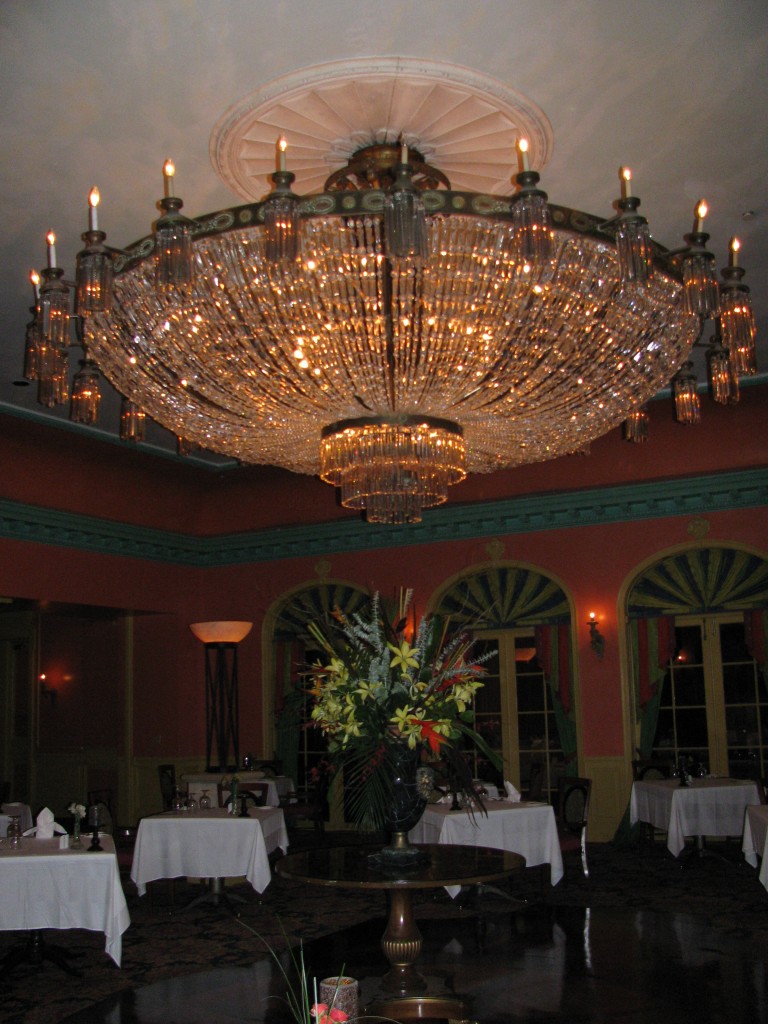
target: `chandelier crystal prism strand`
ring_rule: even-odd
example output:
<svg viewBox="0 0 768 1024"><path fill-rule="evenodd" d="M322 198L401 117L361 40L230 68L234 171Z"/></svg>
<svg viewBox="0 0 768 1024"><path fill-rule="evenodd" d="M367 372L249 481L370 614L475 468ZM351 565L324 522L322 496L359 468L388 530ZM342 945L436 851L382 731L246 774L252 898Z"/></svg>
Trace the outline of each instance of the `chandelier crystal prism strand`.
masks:
<svg viewBox="0 0 768 1024"><path fill-rule="evenodd" d="M90 197L89 229L78 257L74 324L85 355L71 398L76 418L91 423L98 408L96 366L124 398L123 437L141 438L146 414L185 442L247 463L276 465L302 474L315 474L339 489L342 506L364 512L369 523L419 523L423 510L446 501L448 487L475 473L546 460L577 451L629 418L624 437L635 442L647 438L646 402L671 380L681 422L697 422L698 398L687 358L707 318L718 325L708 366L717 370L717 401L738 400L738 376L756 372L754 320L734 238L720 287L703 228L705 204L697 204L694 225L682 248L671 252L653 241L624 167L615 216L608 220L551 204L529 164L527 141L518 139L514 194L508 197L451 190L446 176L403 142L362 147L317 195L294 194L285 138L279 139L272 190L264 200L188 220L174 188L174 166L166 161L161 214L151 234L122 251L108 248L96 218L97 190ZM27 340L25 371L47 404L68 400L69 294L51 237Z"/></svg>

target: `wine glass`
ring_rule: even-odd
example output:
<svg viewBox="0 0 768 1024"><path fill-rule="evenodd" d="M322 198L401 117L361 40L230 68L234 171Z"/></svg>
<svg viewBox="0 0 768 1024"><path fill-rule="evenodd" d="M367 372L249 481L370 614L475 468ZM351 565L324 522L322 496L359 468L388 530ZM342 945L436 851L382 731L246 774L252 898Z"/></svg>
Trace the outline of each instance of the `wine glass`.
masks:
<svg viewBox="0 0 768 1024"><path fill-rule="evenodd" d="M199 807L201 811L206 810L210 810L211 806L211 801L207 789L203 789L200 798L199 803Z"/></svg>
<svg viewBox="0 0 768 1024"><path fill-rule="evenodd" d="M198 809L198 804L194 794L189 794L187 798L187 811L190 813L195 813Z"/></svg>
<svg viewBox="0 0 768 1024"><path fill-rule="evenodd" d="M16 847L20 844L22 836L22 832L20 820L20 816L12 815L10 818L7 828L7 835L9 846Z"/></svg>

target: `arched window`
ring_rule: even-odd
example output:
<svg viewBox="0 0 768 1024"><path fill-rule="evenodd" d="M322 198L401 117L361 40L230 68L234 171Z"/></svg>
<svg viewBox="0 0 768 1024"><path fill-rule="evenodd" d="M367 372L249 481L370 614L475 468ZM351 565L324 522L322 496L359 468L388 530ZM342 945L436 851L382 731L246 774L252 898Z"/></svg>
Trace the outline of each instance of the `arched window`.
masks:
<svg viewBox="0 0 768 1024"><path fill-rule="evenodd" d="M768 692L766 688L765 642L768 617L768 562L757 554L729 546L694 547L667 556L643 570L627 592L627 610L632 661L636 719L640 726L639 754L676 762L682 757L700 762L714 774L757 779L768 775Z"/></svg>
<svg viewBox="0 0 768 1024"><path fill-rule="evenodd" d="M274 692L273 703L275 738L275 754L283 763L283 771L300 786L305 786L310 770L322 760L325 750L325 741L319 730L304 728L309 720L310 702L305 690L302 673L314 657L313 642L307 628L309 622L327 623L336 609L348 614L361 610L370 600L369 594L351 585L340 583L318 583L298 590L285 597L273 610L272 649L274 672Z"/></svg>
<svg viewBox="0 0 768 1024"><path fill-rule="evenodd" d="M573 710L571 614L568 598L558 581L530 567L508 564L466 574L453 581L434 603L434 612L450 618L455 625L469 627L477 638L477 651L495 651L488 663L484 688L478 692L475 707L476 727L488 744L503 757L503 775L529 796L548 798L556 788L559 775L576 772L576 730ZM475 755L475 776L496 782L490 767Z"/></svg>

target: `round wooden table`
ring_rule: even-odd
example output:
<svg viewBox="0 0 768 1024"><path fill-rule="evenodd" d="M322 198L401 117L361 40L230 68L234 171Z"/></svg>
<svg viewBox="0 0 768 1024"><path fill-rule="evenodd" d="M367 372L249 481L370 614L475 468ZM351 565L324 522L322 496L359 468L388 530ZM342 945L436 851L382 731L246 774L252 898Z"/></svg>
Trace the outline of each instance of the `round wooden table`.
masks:
<svg viewBox="0 0 768 1024"><path fill-rule="evenodd" d="M391 967L380 983L380 990L361 1012L370 1015L388 1016L400 1020L431 1018L465 1019L471 1012L465 999L453 992L429 993L427 982L415 968L421 950L422 938L413 913L412 891L456 885L471 885L500 880L524 868L526 860L518 854L482 847L437 844L418 846L429 855L428 863L415 865L399 872L388 867L384 869L368 855L372 850L360 846L313 850L288 855L277 862L276 871L285 877L312 884L342 888L381 889L389 893L390 905L387 925L381 940L381 947Z"/></svg>

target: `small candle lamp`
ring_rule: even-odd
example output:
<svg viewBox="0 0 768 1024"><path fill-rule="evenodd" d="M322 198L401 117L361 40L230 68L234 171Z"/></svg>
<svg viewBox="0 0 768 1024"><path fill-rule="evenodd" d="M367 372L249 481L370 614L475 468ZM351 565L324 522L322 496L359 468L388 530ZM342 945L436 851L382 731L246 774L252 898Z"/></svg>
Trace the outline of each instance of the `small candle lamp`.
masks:
<svg viewBox="0 0 768 1024"><path fill-rule="evenodd" d="M102 851L103 848L100 843L99 836L99 829L102 823L102 818L100 805L96 804L91 804L88 809L88 824L89 828L92 832L92 841L88 848L88 852L95 852Z"/></svg>
<svg viewBox="0 0 768 1024"><path fill-rule="evenodd" d="M356 979L346 976L324 978L319 985L319 992L320 1002L328 1007L327 1013L332 1019L332 1010L338 1010L346 1014L348 1020L353 1021L358 1017L358 983Z"/></svg>

